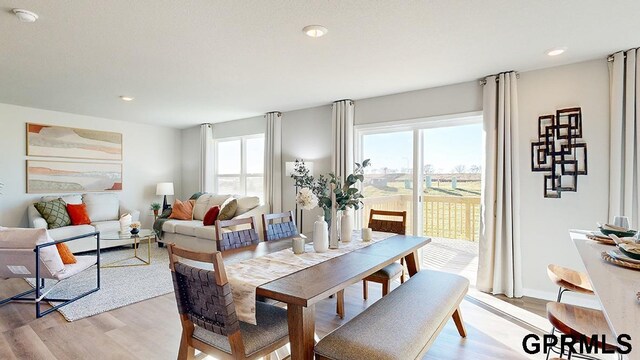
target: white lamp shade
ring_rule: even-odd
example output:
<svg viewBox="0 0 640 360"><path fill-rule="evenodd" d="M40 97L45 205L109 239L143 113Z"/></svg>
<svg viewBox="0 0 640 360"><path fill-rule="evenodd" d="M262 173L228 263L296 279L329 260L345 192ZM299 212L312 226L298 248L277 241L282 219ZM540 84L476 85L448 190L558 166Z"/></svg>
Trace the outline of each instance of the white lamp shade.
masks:
<svg viewBox="0 0 640 360"><path fill-rule="evenodd" d="M285 172L287 176L290 176L295 173L295 162L285 162ZM313 171L314 167L313 166L313 162L309 162L305 161L305 167L309 170L309 174L313 176Z"/></svg>
<svg viewBox="0 0 640 360"><path fill-rule="evenodd" d="M165 182L163 183L158 183L156 189L156 195L174 195L174 187L172 182Z"/></svg>

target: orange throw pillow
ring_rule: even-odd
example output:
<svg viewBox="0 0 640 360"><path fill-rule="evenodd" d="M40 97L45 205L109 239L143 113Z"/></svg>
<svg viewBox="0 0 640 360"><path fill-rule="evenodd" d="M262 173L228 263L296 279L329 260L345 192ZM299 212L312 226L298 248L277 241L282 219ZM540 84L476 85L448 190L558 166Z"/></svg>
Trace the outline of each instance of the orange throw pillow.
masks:
<svg viewBox="0 0 640 360"><path fill-rule="evenodd" d="M71 220L71 225L76 225L91 224L91 221L89 217L87 211L86 206L83 202L82 204L66 204L67 211Z"/></svg>
<svg viewBox="0 0 640 360"><path fill-rule="evenodd" d="M196 200L189 200L183 202L177 199L176 199L173 204L172 208L172 212L168 219L187 220L193 220L193 208Z"/></svg>
<svg viewBox="0 0 640 360"><path fill-rule="evenodd" d="M57 243L56 247L60 256L62 260L63 264L67 265L68 264L75 264L77 261L74 255L69 248L65 243Z"/></svg>

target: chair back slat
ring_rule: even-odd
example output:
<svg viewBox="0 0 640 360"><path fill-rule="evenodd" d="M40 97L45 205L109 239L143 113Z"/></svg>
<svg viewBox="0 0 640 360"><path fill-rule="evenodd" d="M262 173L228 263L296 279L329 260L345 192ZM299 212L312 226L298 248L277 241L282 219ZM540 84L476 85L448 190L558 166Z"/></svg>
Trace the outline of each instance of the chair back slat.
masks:
<svg viewBox="0 0 640 360"><path fill-rule="evenodd" d="M379 210L371 209L370 212L370 216L369 220L368 227L375 231L388 232L402 235L406 235L406 211L393 211ZM397 220L390 220L389 217L400 218ZM374 218L379 216L384 217L384 219Z"/></svg>
<svg viewBox="0 0 640 360"><path fill-rule="evenodd" d="M199 256L189 257L192 253L179 248L170 243L168 247L175 295L179 313L185 316L194 324L215 333L226 336L239 331L239 322L233 301L230 285L227 280L220 252L202 254L212 260L214 270L208 270L196 267L181 262L177 257L182 257L196 261L202 261L203 257Z"/></svg>
<svg viewBox="0 0 640 360"><path fill-rule="evenodd" d="M264 234L264 241L270 241L295 236L299 234L296 224L293 218L293 214L292 210L287 212L274 214L262 214L262 222ZM280 222L276 222L276 220L280 220Z"/></svg>
<svg viewBox="0 0 640 360"><path fill-rule="evenodd" d="M223 251L257 244L260 240L255 228L254 217L243 219L236 219L220 221L216 221L216 241L218 250ZM250 229L245 229L225 232L221 229L228 227L245 225L250 223Z"/></svg>

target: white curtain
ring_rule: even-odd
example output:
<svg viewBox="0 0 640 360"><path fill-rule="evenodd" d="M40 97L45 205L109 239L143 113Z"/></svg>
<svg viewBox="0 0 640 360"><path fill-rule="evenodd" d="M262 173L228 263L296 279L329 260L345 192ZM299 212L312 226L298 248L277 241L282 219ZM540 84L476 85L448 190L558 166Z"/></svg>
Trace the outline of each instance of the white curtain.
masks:
<svg viewBox="0 0 640 360"><path fill-rule="evenodd" d="M515 213L519 207L518 188L518 152L517 131L518 117L517 94L517 75L512 72L487 77L483 92L483 107L485 152L483 162L483 184L479 250L479 262L477 288L482 291L514 297L522 297L521 263L518 215Z"/></svg>
<svg viewBox="0 0 640 360"><path fill-rule="evenodd" d="M213 155L212 151L213 145L213 133L212 124L204 123L206 124L201 124L200 135L200 143L201 147L200 154L199 179L199 188L201 192L213 192Z"/></svg>
<svg viewBox="0 0 640 360"><path fill-rule="evenodd" d="M353 141L354 132L353 128L354 124L354 118L355 110L353 100L341 100L333 103L332 124L332 162L331 170L338 178L343 179L353 172L354 157L353 152L354 145Z"/></svg>
<svg viewBox="0 0 640 360"><path fill-rule="evenodd" d="M264 168L264 202L269 205L271 213L280 213L282 210L282 183L281 179L282 175L282 136L281 121L282 115L278 112L270 112L265 115L267 126L265 135Z"/></svg>
<svg viewBox="0 0 640 360"><path fill-rule="evenodd" d="M640 156L640 147L638 143L640 139L640 130L638 114L636 107L640 102L640 78L637 74L640 72L639 49L635 49L624 52L619 52L613 55L613 61L609 63L610 81L610 175L609 220L616 216L627 216L635 229L640 223L640 215L638 210L640 182L640 177L638 173L638 163Z"/></svg>

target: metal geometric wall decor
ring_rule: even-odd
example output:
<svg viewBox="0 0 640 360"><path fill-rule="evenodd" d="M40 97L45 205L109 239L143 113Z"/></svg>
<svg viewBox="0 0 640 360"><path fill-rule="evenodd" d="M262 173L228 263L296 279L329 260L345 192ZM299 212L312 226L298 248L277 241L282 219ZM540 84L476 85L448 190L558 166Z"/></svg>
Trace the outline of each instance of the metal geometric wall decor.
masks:
<svg viewBox="0 0 640 360"><path fill-rule="evenodd" d="M563 191L576 192L578 175L587 175L587 144L581 140L583 135L582 124L581 107L556 110L556 115L543 115L538 118L538 140L531 144L531 166L533 172L544 172L544 196L548 198L560 198Z"/></svg>

